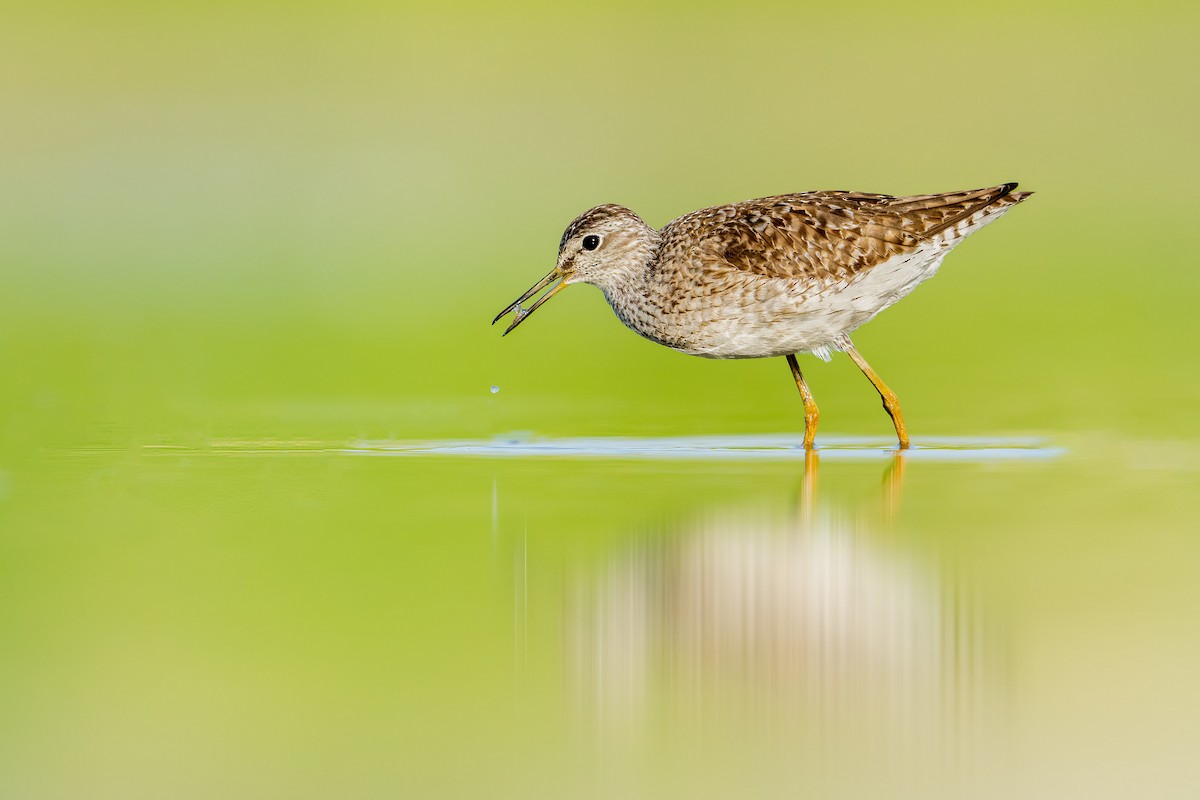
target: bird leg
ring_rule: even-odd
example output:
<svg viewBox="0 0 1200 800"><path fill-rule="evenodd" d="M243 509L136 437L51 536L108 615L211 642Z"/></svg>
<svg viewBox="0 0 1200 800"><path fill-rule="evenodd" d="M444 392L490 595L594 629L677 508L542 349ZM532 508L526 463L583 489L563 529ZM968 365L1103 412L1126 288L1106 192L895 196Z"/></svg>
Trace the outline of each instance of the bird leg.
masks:
<svg viewBox="0 0 1200 800"><path fill-rule="evenodd" d="M838 346L846 352L879 392L885 409L893 421L898 438L900 449L909 449L910 443L897 397L879 377L865 360L852 345L848 337L844 337Z"/></svg>
<svg viewBox="0 0 1200 800"><path fill-rule="evenodd" d="M804 448L811 451L814 446L815 433L819 419L819 411L812 394L805 381L794 354L788 354L786 357L795 381L801 395L804 406L805 432L804 437Z"/></svg>

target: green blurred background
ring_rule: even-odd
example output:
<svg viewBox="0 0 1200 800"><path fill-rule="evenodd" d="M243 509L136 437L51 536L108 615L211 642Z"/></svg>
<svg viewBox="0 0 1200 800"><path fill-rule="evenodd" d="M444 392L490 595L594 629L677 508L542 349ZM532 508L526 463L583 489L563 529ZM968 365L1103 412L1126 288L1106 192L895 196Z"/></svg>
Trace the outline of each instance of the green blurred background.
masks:
<svg viewBox="0 0 1200 800"><path fill-rule="evenodd" d="M1200 16L1194 3L695 4L71 3L7 5L0 31L0 781L5 797L608 797L612 796L1185 797L1195 785L1200 696L1195 687L1200 440L1195 212ZM913 437L1040 436L1067 454L1041 463L910 463L899 518L877 515L881 462L824 464L817 513L796 521L799 466L351 458L351 441L487 437L514 430L549 436L800 433L801 406L783 361L713 362L672 353L625 331L594 289L572 288L503 341L490 318L552 266L561 229L579 212L602 201L627 204L655 226L702 206L785 192L839 188L910 195L1012 181L1037 195L953 253L935 279L856 335L857 346L901 397ZM777 663L750 645L689 660L685 609L635 612L731 546L759 577L798 553L869 610L873 582L839 584L827 552L845 546L851 575L881 576L902 606L940 631L937 647L879 634L906 670L928 655L946 678L931 706L903 712L912 675L852 671L837 691L795 698L754 670ZM892 435L875 394L848 360L805 364L829 434ZM644 622L653 631L636 725L605 703L604 651ZM679 697L688 664L712 667L695 696ZM717 577L702 594L715 609L732 602Z"/></svg>
<svg viewBox="0 0 1200 800"><path fill-rule="evenodd" d="M131 4L34 5L7 11L0 41L0 89L4 110L0 254L6 276L0 334L6 438L34 444L96 424L137 443L164 431L222 435L237 419L252 427L297 418L294 435L312 435L311 404L338 407L320 434L418 435L518 427L555 432L791 430L799 409L783 362L713 363L664 351L622 329L593 289L575 288L507 340L486 327L495 312L550 268L562 228L579 212L602 201L628 204L655 226L703 205L819 187L917 194L1020 180L1037 198L957 251L936 280L859 333L859 347L900 394L917 434L1071 430L1193 435L1200 382L1186 367L1198 328L1192 306L1200 281L1183 234L1193 228L1190 188L1197 178L1196 13L1189 4L1061 5L864 4L856 7L645 5ZM873 395L849 362L811 369L828 431L886 432ZM486 406L491 383L506 401Z"/></svg>

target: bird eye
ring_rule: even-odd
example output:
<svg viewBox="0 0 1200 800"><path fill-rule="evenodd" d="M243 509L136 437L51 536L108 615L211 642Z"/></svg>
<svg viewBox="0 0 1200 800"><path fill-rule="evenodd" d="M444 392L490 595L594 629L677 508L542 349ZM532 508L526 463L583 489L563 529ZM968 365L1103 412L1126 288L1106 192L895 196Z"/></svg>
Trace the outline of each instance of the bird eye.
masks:
<svg viewBox="0 0 1200 800"><path fill-rule="evenodd" d="M600 237L596 235L587 235L582 241L582 245L583 249L590 251L597 249L600 244Z"/></svg>

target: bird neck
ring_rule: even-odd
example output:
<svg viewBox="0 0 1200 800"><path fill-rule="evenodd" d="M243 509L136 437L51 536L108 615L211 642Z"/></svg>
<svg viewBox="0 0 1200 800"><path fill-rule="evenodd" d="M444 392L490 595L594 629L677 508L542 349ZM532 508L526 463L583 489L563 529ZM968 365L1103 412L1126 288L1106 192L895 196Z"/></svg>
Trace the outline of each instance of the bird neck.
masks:
<svg viewBox="0 0 1200 800"><path fill-rule="evenodd" d="M654 231L654 237L636 259L630 259L624 262L623 268L610 273L611 279L600 286L607 301L623 324L640 334L655 341L661 341L657 332L662 323L662 302L654 290L653 279L658 261L660 236Z"/></svg>
<svg viewBox="0 0 1200 800"><path fill-rule="evenodd" d="M598 284L608 302L624 320L623 309L633 310L643 305L646 300L646 288L649 277L657 260L660 238L657 232L651 229L652 236L641 238L631 250L619 262L605 271L603 282Z"/></svg>

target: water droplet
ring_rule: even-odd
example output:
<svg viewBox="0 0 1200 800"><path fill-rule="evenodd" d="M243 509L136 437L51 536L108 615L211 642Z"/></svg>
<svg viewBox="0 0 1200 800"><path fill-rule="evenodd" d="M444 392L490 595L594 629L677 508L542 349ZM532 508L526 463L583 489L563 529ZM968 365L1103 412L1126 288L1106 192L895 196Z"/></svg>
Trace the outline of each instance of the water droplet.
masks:
<svg viewBox="0 0 1200 800"><path fill-rule="evenodd" d="M497 394L499 391L499 386L497 385L491 385L490 390L491 394Z"/></svg>

